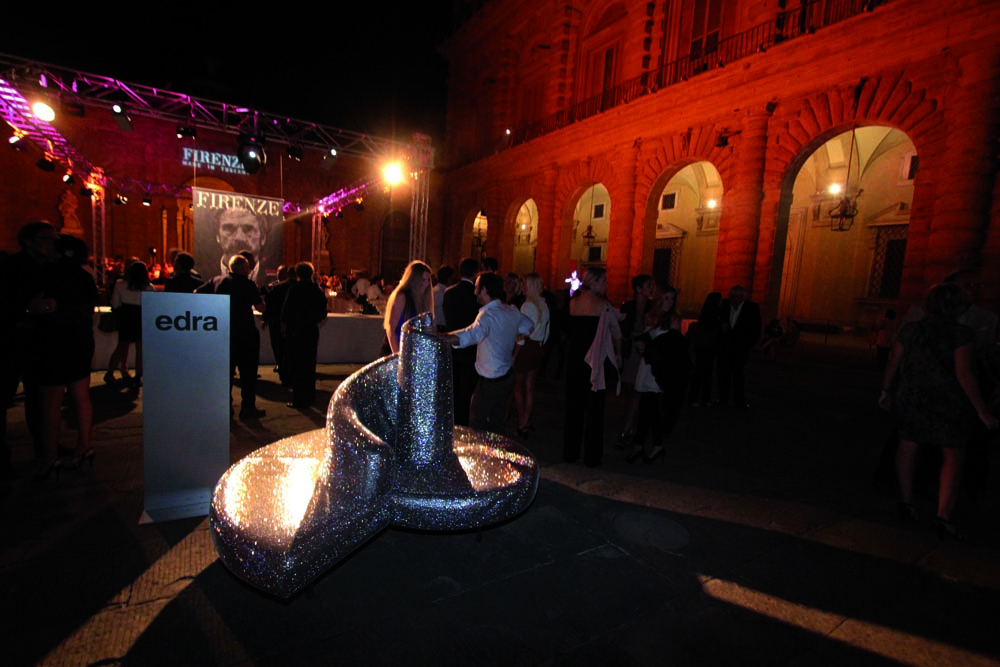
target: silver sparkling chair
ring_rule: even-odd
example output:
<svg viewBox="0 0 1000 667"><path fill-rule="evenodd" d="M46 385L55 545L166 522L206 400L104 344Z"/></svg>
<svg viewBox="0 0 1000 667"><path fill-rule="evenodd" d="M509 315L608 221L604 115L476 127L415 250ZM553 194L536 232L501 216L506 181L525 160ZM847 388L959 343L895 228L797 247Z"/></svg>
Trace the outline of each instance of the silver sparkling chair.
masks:
<svg viewBox="0 0 1000 667"><path fill-rule="evenodd" d="M330 402L326 428L287 438L252 453L228 469L215 488L209 517L212 540L222 562L242 580L273 595L289 597L389 525L427 530L457 530L491 525L515 516L529 505L537 491L538 467L530 452L507 438L454 425L451 349L436 336L430 312L404 323L400 354L386 357L364 367L341 384Z"/></svg>

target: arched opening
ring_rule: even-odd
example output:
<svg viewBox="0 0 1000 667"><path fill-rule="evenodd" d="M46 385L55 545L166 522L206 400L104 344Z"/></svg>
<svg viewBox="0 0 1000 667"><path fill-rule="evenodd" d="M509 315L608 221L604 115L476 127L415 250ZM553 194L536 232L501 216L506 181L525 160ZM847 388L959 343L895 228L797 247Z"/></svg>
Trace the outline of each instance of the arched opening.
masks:
<svg viewBox="0 0 1000 667"><path fill-rule="evenodd" d="M574 211L570 241L570 257L571 263L575 262L578 268L590 266L606 267L608 252L608 241L610 228L611 210L610 194L603 184L597 183L585 190L578 200Z"/></svg>
<svg viewBox="0 0 1000 667"><path fill-rule="evenodd" d="M475 216L472 222L471 244L469 256L481 262L483 258L489 256L488 235L488 220L485 210L480 210Z"/></svg>
<svg viewBox="0 0 1000 667"><path fill-rule="evenodd" d="M883 125L854 128L832 137L828 135L807 146L790 167L782 188L772 272L774 278L766 309L770 315L847 328L876 321L880 311L894 304L899 295L906 250L906 239L918 160L914 145L904 132Z"/></svg>
<svg viewBox="0 0 1000 667"><path fill-rule="evenodd" d="M538 230L538 212L536 202L532 199L528 199L519 208L515 216L514 225L513 271L522 276L535 270Z"/></svg>
<svg viewBox="0 0 1000 667"><path fill-rule="evenodd" d="M686 166L669 179L661 189L654 188L656 215L652 274L659 284L671 284L678 289L678 309L686 313L698 313L706 294L712 290L717 250L723 188L720 174L711 162L701 161Z"/></svg>

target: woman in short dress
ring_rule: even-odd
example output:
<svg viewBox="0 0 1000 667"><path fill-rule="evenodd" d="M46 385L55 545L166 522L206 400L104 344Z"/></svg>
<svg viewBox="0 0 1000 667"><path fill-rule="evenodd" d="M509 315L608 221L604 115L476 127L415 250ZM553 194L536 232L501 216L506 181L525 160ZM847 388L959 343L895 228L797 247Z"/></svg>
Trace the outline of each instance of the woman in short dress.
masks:
<svg viewBox="0 0 1000 667"><path fill-rule="evenodd" d="M636 351L642 355L635 386L639 397L638 422L633 448L625 460L631 463L644 454L644 463L651 463L665 456L664 440L670 435L679 417L691 374L692 366L688 341L681 332L682 320L676 310L677 290L668 286L661 291L662 297L654 309L657 314L657 320L650 330L635 338ZM647 453L645 449L646 434L652 432L653 448Z"/></svg>
<svg viewBox="0 0 1000 667"><path fill-rule="evenodd" d="M28 351L29 360L27 373L37 390L39 398L39 424L41 447L44 460L33 476L36 481L45 480L53 471L58 476L60 469L78 468L85 462L93 464L94 450L91 446L92 407L89 394L92 361L95 348L93 329L93 314L98 302L98 291L93 277L83 266L89 257L86 242L63 233L55 244L60 259L46 272L43 307L28 308L34 329ZM64 396L68 391L77 416L77 444L71 460L59 460L58 451L62 420L61 413Z"/></svg>
<svg viewBox="0 0 1000 667"><path fill-rule="evenodd" d="M958 318L969 306L969 298L957 284L941 284L933 287L927 295L925 317L902 328L885 373L879 404L883 409L892 409L897 416L900 439L896 462L901 499L898 509L901 520L911 520L917 517L913 502L913 483L920 445L936 446L942 449L944 464L941 470L936 525L940 538L964 539L951 520L959 489L966 448L977 419L991 429L996 429L1000 423L989 411L981 396L973 370L972 360L976 337L974 330L958 322ZM899 381L894 393L889 394L898 375Z"/></svg>
<svg viewBox="0 0 1000 667"><path fill-rule="evenodd" d="M529 273L524 277L525 301L520 311L532 321L533 327L531 333L522 343L515 359L515 377L513 389L519 422L517 433L520 438L527 439L534 427L529 420L533 411L534 391L538 372L543 356L543 348L549 336L550 314L545 301L541 298L542 282L539 273Z"/></svg>
<svg viewBox="0 0 1000 667"><path fill-rule="evenodd" d="M143 292L151 290L147 265L135 259L126 270L123 278L116 282L110 303L117 317L118 337L116 346L109 360L109 367L104 376L104 383L114 385L116 381L114 375L115 369L120 369L123 381L129 385L136 383L141 387L143 374L142 351L142 316L141 305ZM134 382L128 371L128 359L129 347L133 343L136 349L135 360L136 377Z"/></svg>

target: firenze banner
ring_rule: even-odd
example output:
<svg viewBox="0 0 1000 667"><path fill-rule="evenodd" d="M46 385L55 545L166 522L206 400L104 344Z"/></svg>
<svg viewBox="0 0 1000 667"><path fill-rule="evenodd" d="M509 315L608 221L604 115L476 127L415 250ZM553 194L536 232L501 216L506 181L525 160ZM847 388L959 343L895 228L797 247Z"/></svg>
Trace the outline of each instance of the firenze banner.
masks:
<svg viewBox="0 0 1000 667"><path fill-rule="evenodd" d="M283 254L283 200L197 188L193 188L194 238L194 253L197 270L205 281L227 273L229 259L240 251L249 250L257 259L257 265L250 277L261 287L268 282L267 272L274 273L281 263Z"/></svg>

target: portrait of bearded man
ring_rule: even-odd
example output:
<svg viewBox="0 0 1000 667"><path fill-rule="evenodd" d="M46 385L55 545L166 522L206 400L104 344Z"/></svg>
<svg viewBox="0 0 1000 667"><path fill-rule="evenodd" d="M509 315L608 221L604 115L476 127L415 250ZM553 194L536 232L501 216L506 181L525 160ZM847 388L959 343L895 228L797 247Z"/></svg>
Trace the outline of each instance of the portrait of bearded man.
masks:
<svg viewBox="0 0 1000 667"><path fill-rule="evenodd" d="M267 225L266 220L245 209L235 208L223 209L218 218L216 241L221 252L221 256L219 260L219 275L227 275L229 262L233 255L246 250L251 252L258 260L249 276L252 281L257 282L257 275L261 265L260 260L265 240L267 239Z"/></svg>

